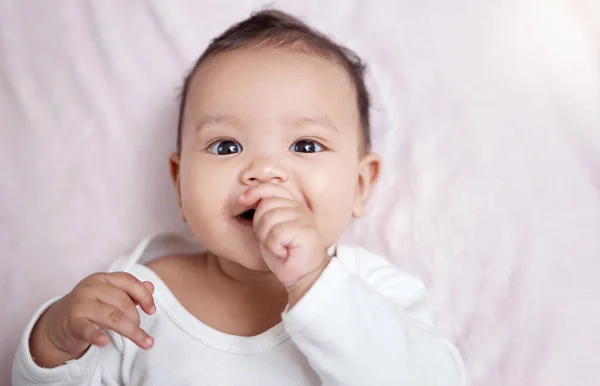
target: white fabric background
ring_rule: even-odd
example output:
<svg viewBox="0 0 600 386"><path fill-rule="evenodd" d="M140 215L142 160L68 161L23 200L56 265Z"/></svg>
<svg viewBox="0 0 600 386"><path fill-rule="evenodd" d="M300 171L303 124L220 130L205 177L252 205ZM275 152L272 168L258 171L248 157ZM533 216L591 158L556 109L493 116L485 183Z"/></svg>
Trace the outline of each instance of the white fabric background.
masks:
<svg viewBox="0 0 600 386"><path fill-rule="evenodd" d="M473 385L521 385L526 386L599 385L598 356L600 349L599 267L600 263L600 3L595 0L531 0L315 1L279 1L272 4L294 13L356 50L370 63L370 85L373 95L374 145L384 158L384 175L370 206L370 216L350 229L345 238L391 256L396 264L421 276L432 290L440 328L461 347ZM1 331L0 384L8 384L12 355L27 318L44 299L67 291L86 274L105 268L116 256L128 252L143 236L157 231L181 229L167 172L167 154L174 149L177 99L181 78L212 37L262 5L262 1L48 1L0 0L0 246L3 258L0 267Z"/></svg>

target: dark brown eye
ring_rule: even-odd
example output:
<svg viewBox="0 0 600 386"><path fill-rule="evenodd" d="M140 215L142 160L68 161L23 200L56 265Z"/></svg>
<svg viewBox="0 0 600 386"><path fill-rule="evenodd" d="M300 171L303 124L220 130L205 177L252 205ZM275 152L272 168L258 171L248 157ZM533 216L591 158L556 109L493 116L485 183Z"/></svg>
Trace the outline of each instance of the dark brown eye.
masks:
<svg viewBox="0 0 600 386"><path fill-rule="evenodd" d="M303 139L305 140L300 140L293 144L290 149L291 151L303 153L312 153L319 152L323 151L323 147L315 141L309 140Z"/></svg>
<svg viewBox="0 0 600 386"><path fill-rule="evenodd" d="M232 140L222 140L215 143L210 147L209 152L216 155L226 155L240 153L242 149L241 145L236 142Z"/></svg>

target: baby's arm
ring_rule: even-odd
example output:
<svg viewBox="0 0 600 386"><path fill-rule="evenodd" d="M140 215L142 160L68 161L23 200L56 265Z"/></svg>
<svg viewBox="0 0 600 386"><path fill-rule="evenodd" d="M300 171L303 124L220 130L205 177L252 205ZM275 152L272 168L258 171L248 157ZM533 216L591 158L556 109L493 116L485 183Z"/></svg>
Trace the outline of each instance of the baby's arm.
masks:
<svg viewBox="0 0 600 386"><path fill-rule="evenodd" d="M78 359L65 360L63 364L52 367L43 366L33 354L31 348L31 338L36 325L42 315L57 299L53 299L39 308L27 326L22 336L14 359L12 371L12 386L35 386L39 385L50 386L68 386L83 385L98 386L103 385L101 369L106 368L100 364L106 360L113 361L108 357L115 357L116 361L120 361L121 354L112 343L102 348L92 346ZM104 374L105 380L108 374Z"/></svg>
<svg viewBox="0 0 600 386"><path fill-rule="evenodd" d="M152 296L153 286L147 282L143 283L129 273L120 272L94 274L81 281L71 292L62 298L52 300L40 308L27 327L19 345L13 366L13 382L14 386L27 385L102 385L106 383L119 383L119 372L121 361L121 353L117 347L123 347L123 335L144 349L152 346L146 342L149 338L145 331L140 328L140 318L136 305L140 305L146 313L153 313L155 309Z"/></svg>
<svg viewBox="0 0 600 386"><path fill-rule="evenodd" d="M431 323L429 314L425 307L429 295L420 281L399 271L382 258L364 250L340 247L337 258L333 258L329 265L312 287L294 307L283 315L285 326L295 344L307 357L311 366L319 375L324 385L428 385L461 386L466 384L464 365L456 348L437 333Z"/></svg>

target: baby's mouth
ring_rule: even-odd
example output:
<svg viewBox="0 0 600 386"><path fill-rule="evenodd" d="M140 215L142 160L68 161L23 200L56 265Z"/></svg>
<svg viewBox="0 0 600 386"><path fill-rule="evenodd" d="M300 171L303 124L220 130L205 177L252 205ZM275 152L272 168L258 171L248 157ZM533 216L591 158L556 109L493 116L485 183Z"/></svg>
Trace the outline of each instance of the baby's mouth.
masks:
<svg viewBox="0 0 600 386"><path fill-rule="evenodd" d="M253 220L255 212L255 208L251 208L240 214L238 217L239 218L243 221L247 221L251 222Z"/></svg>
<svg viewBox="0 0 600 386"><path fill-rule="evenodd" d="M246 210L238 215L236 216L236 220L242 224L245 225L252 225L256 209L256 204L252 207L246 208Z"/></svg>

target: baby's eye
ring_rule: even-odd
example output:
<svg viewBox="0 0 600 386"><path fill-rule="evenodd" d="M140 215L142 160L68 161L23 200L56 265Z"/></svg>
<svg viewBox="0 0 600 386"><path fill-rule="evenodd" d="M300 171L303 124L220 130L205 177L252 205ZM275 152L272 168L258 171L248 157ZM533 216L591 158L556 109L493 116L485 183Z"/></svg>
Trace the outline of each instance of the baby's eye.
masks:
<svg viewBox="0 0 600 386"><path fill-rule="evenodd" d="M290 148L291 151L305 153L311 153L320 152L324 150L322 145L312 140L304 139L296 142Z"/></svg>
<svg viewBox="0 0 600 386"><path fill-rule="evenodd" d="M218 155L226 155L240 153L242 150L242 146L233 140L228 139L226 140L221 140L216 142L210 147L208 151L213 154Z"/></svg>

